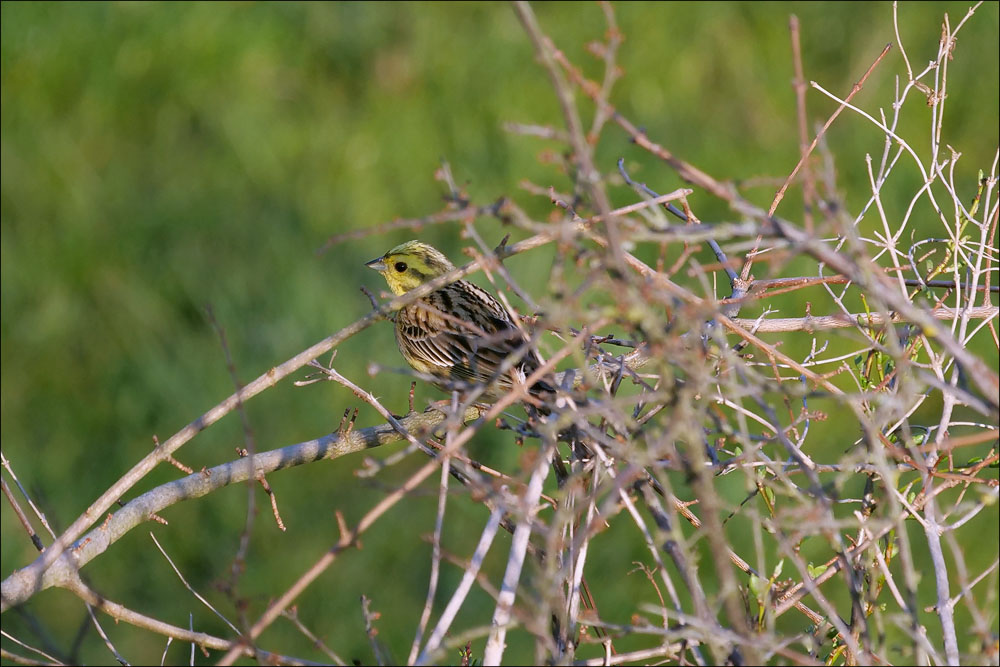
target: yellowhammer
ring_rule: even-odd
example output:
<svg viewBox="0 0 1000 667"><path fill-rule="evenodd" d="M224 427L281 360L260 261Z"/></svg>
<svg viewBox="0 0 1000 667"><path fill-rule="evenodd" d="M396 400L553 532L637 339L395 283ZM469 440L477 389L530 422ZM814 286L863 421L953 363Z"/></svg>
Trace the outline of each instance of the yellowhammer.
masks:
<svg viewBox="0 0 1000 667"><path fill-rule="evenodd" d="M433 384L446 391L467 389L474 385L486 385L485 395L496 399L512 390L515 376L520 383L538 367L538 360L530 342L514 323L508 311L487 291L466 280L457 280L400 309L395 315L395 329L398 346L403 357L413 369L434 378ZM364 265L381 272L393 294L401 295L454 269L454 265L439 251L427 244L412 239ZM528 390L534 397L554 396L555 389L541 379Z"/></svg>

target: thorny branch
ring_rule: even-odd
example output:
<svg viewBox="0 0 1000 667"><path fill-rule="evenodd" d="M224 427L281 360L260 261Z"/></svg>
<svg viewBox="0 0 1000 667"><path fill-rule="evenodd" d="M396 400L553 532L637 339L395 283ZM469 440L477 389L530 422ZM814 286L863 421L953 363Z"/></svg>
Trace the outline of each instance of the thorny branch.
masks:
<svg viewBox="0 0 1000 667"><path fill-rule="evenodd" d="M554 220L534 221L511 197L476 206L456 188L447 168L448 204L443 212L330 238L323 251L360 235L454 223L476 242L473 261L400 297L381 302L368 290L372 312L252 381L154 449L98 499L30 564L3 580L3 612L48 588L60 586L120 621L226 653L223 665L241 656L286 663L303 661L259 649L261 634L376 524L443 466L434 539L434 571L408 662L432 663L478 636L486 636L485 665L503 661L509 636L521 632L533 639L537 661L603 664L656 659L697 663L788 661L890 662L895 650L885 626L901 625L919 662L983 661L996 639L980 582L995 581L996 563L969 573L963 544L997 499L998 378L996 320L997 163L979 183L975 202L967 205L955 193L956 156L924 165L899 128L899 117L912 89L934 107L947 98L946 68L967 15L954 29L946 19L939 54L919 73L896 37L909 74L880 120L851 103L887 48L844 100L824 91L840 105L810 144L806 140L805 84L797 20L792 26L799 119L798 158L766 211L647 136L611 103L622 40L611 5L601 4L608 26L604 41L590 47L605 67L600 84L590 81L544 31L529 4L517 2L514 9L555 92L566 128L518 125L516 131L565 143L573 170L570 194L529 184L525 189L552 202ZM81 570L134 528L171 505L284 469L404 441L428 458L352 526L339 514L340 536L244 627L223 638L159 622L106 599L82 581ZM518 320L547 333L540 347L559 388L578 397L550 414L508 412L528 398L522 386L491 406L464 402L456 395L421 412L395 416L367 389L315 361L418 298L483 268L505 301L508 290L541 311ZM195 435L310 363L376 409L385 423L358 428L349 407L334 434L199 470L139 495L109 515L112 505ZM872 199L854 219L812 205L823 177L809 159L833 122L868 123L886 138L880 164L870 164ZM632 178L621 159L616 171L640 198L616 207L607 192L617 168L599 169L594 149L613 123L641 150L674 169L692 187L662 196ZM900 249L911 212L897 225L880 206L899 158L917 163L925 182L910 204L928 200L940 232ZM626 580L610 569L588 587L596 553L611 559L626 533L640 542L651 560L638 566L651 590L625 610L605 603ZM466 444L495 425L528 444L520 473L492 475L463 451ZM470 558L454 558L440 546L447 506L460 496L489 510ZM556 256L542 290L514 284L504 259L552 245ZM928 637L916 562L929 551L941 647ZM475 585L487 592L496 604L489 628L468 629L460 613ZM502 582L492 581L481 567L501 527L513 534ZM786 191L801 182L807 190L803 225L773 214ZM434 599L445 563L457 563L464 575L435 623ZM526 238L492 247L474 223L484 217L498 220ZM728 203L740 221L703 221L695 198L708 194ZM778 273L794 259L807 260L815 273L753 280L751 261ZM773 317L771 298L798 291L809 300L794 317ZM364 599L365 620L376 656L387 660L369 603ZM790 634L775 621L794 609L812 628ZM954 606L964 601L974 622L967 631L955 627ZM704 240L719 266L698 266L693 250ZM725 270L728 290L719 297L710 278L714 268ZM736 501L722 481L736 475L747 493ZM647 647L619 654L616 642L625 636ZM585 133L578 94L595 114ZM934 108L935 151L939 150L943 116ZM953 199L954 218L942 214L941 191ZM449 475L460 482L461 496L447 487ZM742 276L731 266L744 250ZM934 256L926 277L916 270Z"/></svg>

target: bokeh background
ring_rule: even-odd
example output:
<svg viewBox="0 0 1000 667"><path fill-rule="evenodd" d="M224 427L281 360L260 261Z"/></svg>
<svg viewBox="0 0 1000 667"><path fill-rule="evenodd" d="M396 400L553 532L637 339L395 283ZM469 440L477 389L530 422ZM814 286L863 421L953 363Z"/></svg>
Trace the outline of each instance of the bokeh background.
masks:
<svg viewBox="0 0 1000 667"><path fill-rule="evenodd" d="M406 230L347 242L317 254L329 236L440 210L445 189L433 176L443 158L477 204L508 196L543 220L551 204L520 189L521 180L565 190L569 179L552 164L553 143L507 133L504 122L560 124L560 115L547 78L510 6L500 3L203 3L2 3L0 57L2 164L0 275L2 279L0 424L3 452L59 531L153 446L227 396L233 389L218 336L205 315L209 304L225 334L240 380L251 379L369 311L360 287L383 288L362 263L414 235ZM744 194L765 206L798 157L788 16L800 17L805 76L844 96L894 34L890 3L624 3L615 8L625 40L618 57L625 72L611 100L655 140L720 179L769 182ZM358 599L364 593L381 614L379 636L398 661L405 658L427 584L435 493L430 485L384 519L299 601L302 620L345 659L372 662ZM243 526L247 493L242 485L168 510L169 525L134 531L83 572L99 592L139 610L184 627L192 610L201 630L225 632L178 583L147 535L154 532L191 582L235 619L239 615L222 592ZM280 472L270 478L289 531L280 533L265 510L255 524L248 565L237 586L253 619L336 539L335 509L353 523L421 461L415 457L367 482L356 477L359 456ZM961 33L950 69L945 141L964 155L956 172L969 201L979 170L989 171L998 142L998 4L983 5ZM345 408L360 405L359 427L381 422L372 410L332 383L296 388L287 380L246 406L256 445L267 450L334 431ZM31 616L44 619L57 650L92 664L111 659L91 629L73 646L87 612L66 593L51 590L3 617L3 627L30 637ZM846 112L828 134L842 196L853 215L868 197L864 154L881 155L883 138L868 124ZM402 365L387 323L340 347L338 368L403 413L409 382L387 373L369 379L366 364ZM602 70L585 48L607 29L600 8L588 2L537 4L541 27L593 78ZM968 3L901 3L900 32L915 68L934 57L945 11L956 24ZM676 175L610 127L597 150L598 167L610 171L622 155L639 178L664 193L680 185ZM623 534L614 553L591 553L592 572L616 577L622 601L653 595L644 576L624 576L645 549L634 535ZM178 458L196 469L232 459L244 433L234 414L183 447ZM487 516L480 505L460 501L451 504L445 547L467 557ZM906 72L895 48L855 100L870 113L890 108L895 78ZM7 508L1 513L3 577L37 556ZM106 622L119 651L139 663L159 659L163 640ZM502 469L517 470L519 453L505 433L472 442L471 455ZM277 623L261 640L263 647L316 659L289 623ZM455 225L428 228L419 235L460 261L463 242ZM507 262L529 289L545 276L546 262L530 254ZM493 605L484 593L471 595L463 629L488 622ZM825 120L836 104L809 91L809 123ZM919 136L931 113L910 105L901 130ZM698 194L691 200L705 219L731 219L725 208ZM508 537L501 535L485 571L498 582ZM532 659L531 644L512 634L509 659ZM494 244L509 230L483 218L476 229ZM915 188L885 194L889 210L902 210ZM145 480L136 494L178 475L166 466ZM602 616L620 623L614 596L599 601ZM794 192L779 212L796 221L802 216ZM445 566L441 590L452 591L461 573ZM994 547L979 560L969 551L972 572L996 556ZM614 204L634 201L628 189L615 188ZM441 398L433 389L419 387L417 402ZM167 661L186 660L186 648L174 646Z"/></svg>

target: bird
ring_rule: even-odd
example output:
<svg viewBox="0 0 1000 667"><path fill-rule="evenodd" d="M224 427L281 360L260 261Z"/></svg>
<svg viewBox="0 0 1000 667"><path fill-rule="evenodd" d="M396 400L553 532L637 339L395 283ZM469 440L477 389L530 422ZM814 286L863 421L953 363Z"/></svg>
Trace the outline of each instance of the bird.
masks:
<svg viewBox="0 0 1000 667"><path fill-rule="evenodd" d="M394 316L396 341L401 355L414 370L429 377L435 386L447 393L457 389L463 392L481 386L485 397L495 400L508 393L539 367L539 357L529 337L517 326L508 310L488 291L466 280L456 280L399 309ZM416 239L400 244L364 265L381 273L393 295L402 295L456 268L441 251ZM527 389L531 397L544 400L555 395L555 390L549 382L541 378Z"/></svg>

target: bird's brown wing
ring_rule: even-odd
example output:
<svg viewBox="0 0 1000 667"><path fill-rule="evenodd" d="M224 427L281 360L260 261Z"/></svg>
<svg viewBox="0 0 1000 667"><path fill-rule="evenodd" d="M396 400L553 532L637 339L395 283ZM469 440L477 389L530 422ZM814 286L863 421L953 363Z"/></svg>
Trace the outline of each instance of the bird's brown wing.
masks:
<svg viewBox="0 0 1000 667"><path fill-rule="evenodd" d="M523 355L515 366L529 374L538 366L534 356L525 349L525 340L502 305L489 293L466 281L457 281L398 311L396 319L397 342L410 364L417 370L440 378L442 388L454 380L485 384L496 383L501 389L508 390L512 384L508 374L498 372L504 359L513 353Z"/></svg>

